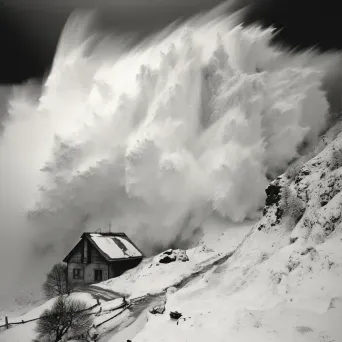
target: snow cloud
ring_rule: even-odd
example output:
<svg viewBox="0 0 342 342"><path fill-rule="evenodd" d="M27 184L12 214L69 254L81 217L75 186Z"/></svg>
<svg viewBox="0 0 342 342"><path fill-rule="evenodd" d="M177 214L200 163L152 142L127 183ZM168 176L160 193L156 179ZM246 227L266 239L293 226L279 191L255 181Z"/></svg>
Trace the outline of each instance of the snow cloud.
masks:
<svg viewBox="0 0 342 342"><path fill-rule="evenodd" d="M110 224L114 231L124 231L148 254L167 247L193 233L209 215L215 214L235 222L240 222L254 215L263 206L268 178L280 174L298 153L298 148L304 141L313 142L324 127L328 110L328 103L321 88L322 78L335 60L334 56L316 57L312 52L295 56L270 46L272 31L236 26L233 19L211 13L193 19L177 27L171 27L133 48L127 49L129 37L100 39L87 31L88 18L74 16L67 25L61 39L52 70L42 89L36 84L25 85L15 90L10 98L8 119L0 142L0 159L1 268L7 268L9 273L15 266L7 261L16 259L16 266L43 265L59 261L69 250L83 231L106 230Z"/></svg>

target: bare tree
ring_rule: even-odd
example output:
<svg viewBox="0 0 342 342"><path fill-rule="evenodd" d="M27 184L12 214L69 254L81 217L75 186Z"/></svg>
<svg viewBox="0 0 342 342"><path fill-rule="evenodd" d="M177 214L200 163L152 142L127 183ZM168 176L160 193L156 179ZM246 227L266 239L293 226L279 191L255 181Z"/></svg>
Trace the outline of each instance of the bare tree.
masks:
<svg viewBox="0 0 342 342"><path fill-rule="evenodd" d="M51 298L70 293L70 289L68 285L67 274L67 266L61 263L57 263L59 264L55 264L49 273L47 273L46 281L43 283L42 288L44 293L47 298L51 299Z"/></svg>
<svg viewBox="0 0 342 342"><path fill-rule="evenodd" d="M87 305L85 302L60 295L56 300L51 308L44 311L37 322L36 328L35 330L38 335L36 341L43 342L57 342L63 339L71 336L76 337L86 334L88 330L92 327L93 320L88 310L86 312Z"/></svg>

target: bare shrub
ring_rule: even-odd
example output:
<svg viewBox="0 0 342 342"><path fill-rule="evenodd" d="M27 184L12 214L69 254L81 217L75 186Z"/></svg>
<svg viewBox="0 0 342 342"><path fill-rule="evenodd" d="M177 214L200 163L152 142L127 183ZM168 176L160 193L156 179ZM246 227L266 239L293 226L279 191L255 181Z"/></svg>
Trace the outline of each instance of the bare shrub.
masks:
<svg viewBox="0 0 342 342"><path fill-rule="evenodd" d="M55 342L62 341L68 337L72 336L73 337L84 335L92 327L93 321L89 311L86 311L87 305L85 302L78 300L72 299L69 297L61 296L56 299L51 309L44 310L37 322L36 328L35 330L37 334L37 341L42 342Z"/></svg>

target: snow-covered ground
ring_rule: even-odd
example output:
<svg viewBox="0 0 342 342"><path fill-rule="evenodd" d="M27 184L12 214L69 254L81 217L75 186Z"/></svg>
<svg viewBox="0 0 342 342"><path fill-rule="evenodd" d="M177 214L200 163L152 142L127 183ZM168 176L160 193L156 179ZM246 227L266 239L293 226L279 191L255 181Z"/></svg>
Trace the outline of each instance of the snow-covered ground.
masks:
<svg viewBox="0 0 342 342"><path fill-rule="evenodd" d="M0 296L0 321L2 321L6 315L9 316L17 316L22 315L34 308L42 304L44 304L45 300L43 295L39 287L35 286L35 287L31 289L28 287L14 298L5 293Z"/></svg>
<svg viewBox="0 0 342 342"><path fill-rule="evenodd" d="M126 272L121 276L95 285L104 289L113 290L127 295L128 301L133 298L150 294L160 293L194 273L199 271L224 255L232 253L252 227L252 223L242 225L238 227L232 227L228 229L222 222L207 222L206 228L210 229L210 234L205 235L195 248L186 251L189 261L184 262L180 260L167 264L159 263L160 255L145 260L136 268ZM126 325L130 325L120 333L120 337L123 334L130 335L146 323L146 312L136 317L128 311L97 330L103 334L121 324L121 329ZM12 341L15 342L26 342L28 337L33 338L34 332L35 322L25 324L16 326L0 334L0 342ZM10 321L15 322L37 318L47 308L51 307L53 299L19 317L11 314ZM107 302L101 302L102 313L96 320L97 324L116 314L110 311L122 303L122 299L118 298ZM88 294L84 293L74 293L75 298L83 299L91 306L96 303L95 299ZM213 223L217 229L212 229ZM112 337L106 335L108 340Z"/></svg>
<svg viewBox="0 0 342 342"><path fill-rule="evenodd" d="M198 246L186 251L189 261L185 262L180 261L167 264L163 264L159 262L159 256L146 259L136 268L126 272L121 277L108 280L96 285L108 289L125 294L133 298L149 294L153 294L161 292L184 278L208 265L219 258L232 252L242 240L243 238L252 227L252 222L230 227L227 223L216 221L216 224L210 221L204 225L205 232L207 232L198 244Z"/></svg>
<svg viewBox="0 0 342 342"><path fill-rule="evenodd" d="M36 325L36 321L35 321L13 326L10 329L0 332L0 342L17 342L32 341L36 335L34 330ZM47 301L43 304L31 310L25 314L18 317L13 316L9 316L9 322L18 322L31 320L37 318L42 314L44 310L51 308L55 299L52 299ZM96 304L96 300L90 295L85 293L75 293L71 295L73 298L81 300L87 302L90 307ZM4 325L4 321L0 321L0 325Z"/></svg>
<svg viewBox="0 0 342 342"><path fill-rule="evenodd" d="M135 342L168 341L205 341L209 339L217 341L248 341L262 342L267 341L330 342L342 340L342 236L340 188L338 181L341 164L334 170L336 163L334 149L342 151L342 134L338 124L320 141L319 147L324 140L326 148L318 148L313 155L322 150L316 157L310 160L289 180L286 175L277 180L284 190L286 184L293 188L299 198L305 194L304 205L304 214L296 224L290 226L290 212L286 207L283 191L280 199L269 205L264 216L229 260L225 263L203 277L202 281L197 281L169 296L167 300L165 314L157 316L150 315L146 326L135 336L130 336ZM178 324L170 319L168 312L176 310L183 315ZM317 193L324 194L329 203L322 203ZM278 221L275 214L279 208L284 212Z"/></svg>
<svg viewBox="0 0 342 342"><path fill-rule="evenodd" d="M154 315L145 311L135 317L134 310L126 312L101 330L103 337L100 341L116 342L126 338L136 342L197 341L227 341L227 336L233 342L256 341L341 342L342 330L341 321L342 313L342 233L341 214L338 185L340 164L336 164L333 149L342 150L342 135L336 127L341 127L339 122L319 143L310 160L303 164L295 173L285 174L272 183L280 190L281 196L268 204L260 221L229 227L226 222L213 219L204 225L204 236L195 248L186 251L189 261L177 261L166 264L159 263L159 256L147 259L136 268L125 273L121 277L98 284L103 288L126 293L132 298L141 295L157 293L169 287L223 255L236 250L226 262L195 278L184 287L166 294L166 311L161 315ZM0 334L0 342L16 342L27 341L28 336L33 337L34 322L12 328ZM289 205L284 198L286 185L296 192L296 196L303 199L305 211L296 223L291 226ZM26 319L40 314L42 310L51 305L50 301L17 319ZM169 311L179 311L183 316L177 321L170 319ZM119 300L102 304L104 311L119 304ZM327 203L322 203L319 194L324 194ZM277 218L277 209L282 209L282 214ZM85 298L92 304L92 298ZM103 316L98 320L103 320L108 316Z"/></svg>

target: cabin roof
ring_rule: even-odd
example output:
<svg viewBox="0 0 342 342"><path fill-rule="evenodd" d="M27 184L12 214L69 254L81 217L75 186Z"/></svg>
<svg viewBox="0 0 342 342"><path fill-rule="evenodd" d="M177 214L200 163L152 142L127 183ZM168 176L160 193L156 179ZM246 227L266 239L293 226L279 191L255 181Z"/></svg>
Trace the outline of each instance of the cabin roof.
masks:
<svg viewBox="0 0 342 342"><path fill-rule="evenodd" d="M139 258L143 258L144 256L137 246L131 241L125 233L100 233L96 232L94 233L83 233L80 241L76 245L64 259L63 262L68 262L73 252L82 241L82 240L87 239L99 252L106 260L110 262L118 260L134 259Z"/></svg>

